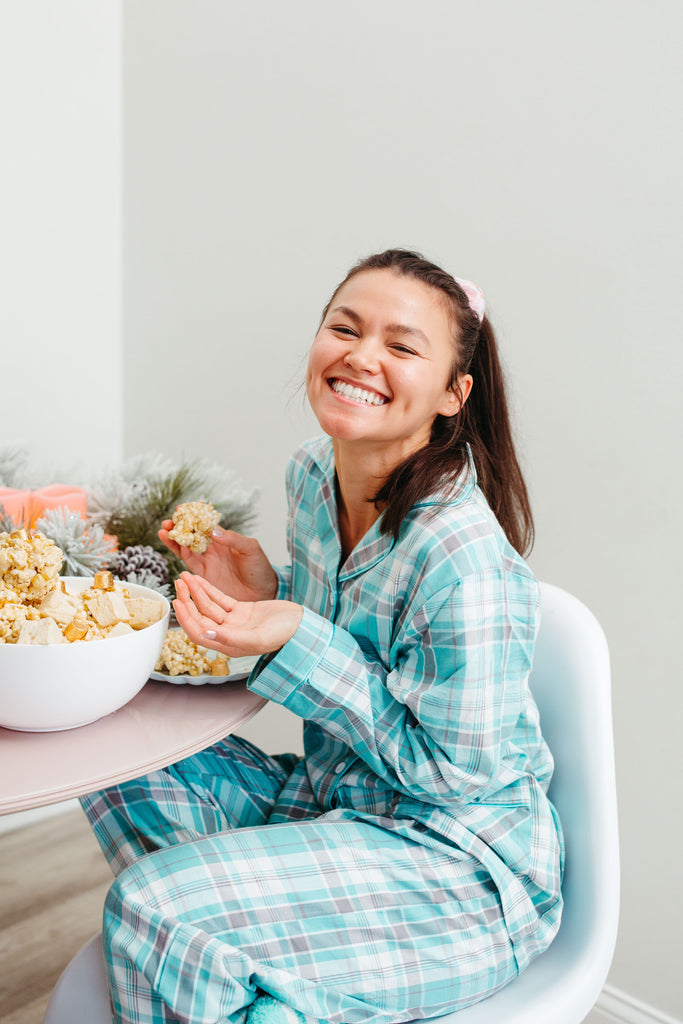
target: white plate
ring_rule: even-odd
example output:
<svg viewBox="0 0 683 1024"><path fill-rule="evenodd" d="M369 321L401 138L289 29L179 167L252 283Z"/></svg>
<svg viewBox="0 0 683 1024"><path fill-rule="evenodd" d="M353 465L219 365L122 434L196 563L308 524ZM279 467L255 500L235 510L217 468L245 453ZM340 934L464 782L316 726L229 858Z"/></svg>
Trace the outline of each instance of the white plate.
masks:
<svg viewBox="0 0 683 1024"><path fill-rule="evenodd" d="M190 675L172 675L164 672L152 671L149 678L153 680L179 685L187 684L192 685L220 684L227 682L235 682L245 680L258 660L258 656L249 656L247 657L229 659L230 675L213 675L207 674L194 676Z"/></svg>

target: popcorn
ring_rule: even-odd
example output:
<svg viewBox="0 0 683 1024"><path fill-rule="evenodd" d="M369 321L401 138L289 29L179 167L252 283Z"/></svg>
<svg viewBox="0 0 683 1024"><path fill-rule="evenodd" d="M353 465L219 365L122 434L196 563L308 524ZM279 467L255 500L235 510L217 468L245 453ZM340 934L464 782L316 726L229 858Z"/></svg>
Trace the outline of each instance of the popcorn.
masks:
<svg viewBox="0 0 683 1024"><path fill-rule="evenodd" d="M14 591L24 603L38 603L56 586L63 560L62 551L49 539L39 532L30 533L26 528L9 533L0 533L0 587Z"/></svg>
<svg viewBox="0 0 683 1024"><path fill-rule="evenodd" d="M39 533L23 529L10 533L0 533L0 643L15 644L47 644L95 640L124 635L153 624L163 617L163 606L160 601L146 598L132 598L127 590L116 585L111 571L102 571L95 574L92 586L77 594L68 594L64 580L58 579L63 560L63 553L53 542Z"/></svg>
<svg viewBox="0 0 683 1024"><path fill-rule="evenodd" d="M0 590L0 643L16 643L24 623L30 618L39 618L38 613L20 603L13 592ZM6 594L11 594L11 599L4 598Z"/></svg>
<svg viewBox="0 0 683 1024"><path fill-rule="evenodd" d="M190 640L182 629L168 630L156 667L156 671L166 672L174 676L184 674L194 676L206 674L221 675L228 675L228 659L223 657L214 659L208 657L208 652ZM218 660L221 671L213 671L213 666Z"/></svg>
<svg viewBox="0 0 683 1024"><path fill-rule="evenodd" d="M177 506L173 517L174 527L169 533L169 537L181 546L186 546L192 551L198 553L205 552L210 542L211 531L219 524L221 514L215 510L211 504L203 502L190 502Z"/></svg>

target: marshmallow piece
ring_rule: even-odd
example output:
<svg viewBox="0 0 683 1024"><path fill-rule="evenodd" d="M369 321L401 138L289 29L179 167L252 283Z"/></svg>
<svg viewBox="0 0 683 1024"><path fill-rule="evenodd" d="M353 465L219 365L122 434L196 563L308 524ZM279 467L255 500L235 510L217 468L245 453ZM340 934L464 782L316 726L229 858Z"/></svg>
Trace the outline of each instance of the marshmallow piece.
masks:
<svg viewBox="0 0 683 1024"><path fill-rule="evenodd" d="M153 624L161 619L163 612L163 607L160 601L146 598L126 598L125 603L128 613L128 620L131 626L135 630L142 629Z"/></svg>
<svg viewBox="0 0 683 1024"><path fill-rule="evenodd" d="M60 589L54 589L41 602L37 609L43 614L55 620L59 626L65 627L73 620L80 608L80 603L77 598L64 592Z"/></svg>
<svg viewBox="0 0 683 1024"><path fill-rule="evenodd" d="M23 625L19 634L17 644L33 644L46 645L66 642L65 638L56 622L50 618L44 618L36 620L27 620Z"/></svg>
<svg viewBox="0 0 683 1024"><path fill-rule="evenodd" d="M134 629L126 622L119 622L107 633L107 638L116 637L133 633Z"/></svg>
<svg viewBox="0 0 683 1024"><path fill-rule="evenodd" d="M87 598L84 603L89 613L98 625L102 627L114 626L119 622L126 622L130 619L124 596L119 590L102 592L99 596Z"/></svg>

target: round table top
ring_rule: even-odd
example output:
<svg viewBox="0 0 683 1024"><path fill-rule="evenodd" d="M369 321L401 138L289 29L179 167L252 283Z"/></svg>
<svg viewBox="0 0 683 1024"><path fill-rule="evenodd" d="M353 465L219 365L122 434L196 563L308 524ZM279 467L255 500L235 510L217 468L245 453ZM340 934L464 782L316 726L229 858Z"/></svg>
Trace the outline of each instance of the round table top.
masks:
<svg viewBox="0 0 683 1024"><path fill-rule="evenodd" d="M151 681L123 708L86 726L56 732L24 732L0 728L0 813L10 813L66 800L133 778L168 765L208 746L232 732L258 712L266 703L265 699L249 691L244 680L204 685L175 685Z"/></svg>

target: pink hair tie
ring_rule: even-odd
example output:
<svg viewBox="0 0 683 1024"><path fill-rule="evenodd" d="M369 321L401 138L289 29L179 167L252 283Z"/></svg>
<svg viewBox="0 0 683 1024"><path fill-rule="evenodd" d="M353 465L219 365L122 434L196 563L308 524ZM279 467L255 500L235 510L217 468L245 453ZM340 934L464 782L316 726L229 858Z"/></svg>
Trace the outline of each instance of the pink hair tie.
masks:
<svg viewBox="0 0 683 1024"><path fill-rule="evenodd" d="M472 282L466 279L455 278L456 282L466 294L470 308L476 315L480 322L483 320L485 309L485 300L482 291Z"/></svg>

